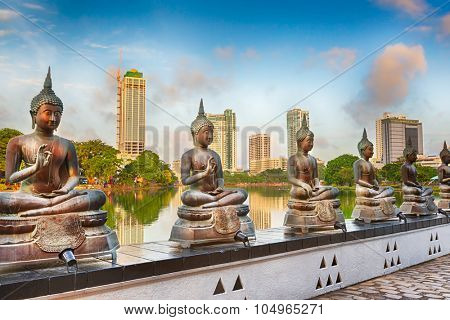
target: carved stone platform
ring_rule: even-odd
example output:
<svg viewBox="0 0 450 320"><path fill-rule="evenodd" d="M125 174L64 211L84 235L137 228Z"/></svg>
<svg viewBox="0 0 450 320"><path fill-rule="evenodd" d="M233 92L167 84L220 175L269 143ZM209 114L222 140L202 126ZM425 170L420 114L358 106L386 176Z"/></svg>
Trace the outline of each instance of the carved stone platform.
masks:
<svg viewBox="0 0 450 320"><path fill-rule="evenodd" d="M439 200L438 204L438 208L442 209L448 212L450 212L450 187L448 186L444 186L446 187L440 187L440 192L439 194L441 199ZM445 192L442 191L447 191Z"/></svg>
<svg viewBox="0 0 450 320"><path fill-rule="evenodd" d="M58 254L66 249L72 249L76 258L80 258L100 256L111 254L114 261L119 244L116 232L105 225L107 218L107 212L100 210L77 213L70 213L57 215L28 218L21 218L15 215L0 216L0 265L27 262L59 260Z"/></svg>
<svg viewBox="0 0 450 320"><path fill-rule="evenodd" d="M236 205L203 209L200 207L190 207L183 205L178 208L178 219L172 228L170 240L179 242L183 248L187 248L193 245L220 242L235 242L234 236L238 230L247 235L250 240L255 239L255 228L252 220L248 216L249 206L243 205Z"/></svg>
<svg viewBox="0 0 450 320"><path fill-rule="evenodd" d="M366 223L369 223L373 221L383 221L392 219L396 218L399 211L395 204L395 197L389 197L381 199L377 199L362 197L357 197L355 206L352 213L352 218L363 221Z"/></svg>
<svg viewBox="0 0 450 320"><path fill-rule="evenodd" d="M412 215L421 216L426 215L437 214L438 208L434 202L434 198L432 195L423 197L424 196L408 195L403 195L403 202L399 210L408 215Z"/></svg>
<svg viewBox="0 0 450 320"><path fill-rule="evenodd" d="M340 199L331 200L311 201L305 201L290 199L288 202L288 207L289 209L286 213L283 226L301 229L301 232L306 233L311 229L320 229L333 227L337 221L345 224L344 216L340 208Z"/></svg>

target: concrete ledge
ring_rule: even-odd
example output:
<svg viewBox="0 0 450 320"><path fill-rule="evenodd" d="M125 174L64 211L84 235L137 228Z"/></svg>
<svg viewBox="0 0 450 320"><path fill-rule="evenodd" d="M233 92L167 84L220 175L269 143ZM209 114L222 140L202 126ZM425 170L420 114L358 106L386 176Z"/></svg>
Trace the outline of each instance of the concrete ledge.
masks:
<svg viewBox="0 0 450 320"><path fill-rule="evenodd" d="M436 215L428 217L409 218L407 224L392 221L367 225L356 221L347 221L348 232L344 234L340 231L331 230L302 235L285 233L286 228L276 228L259 231L251 248L245 248L240 244L224 244L182 249L176 243L168 241L139 244L120 248L116 265L107 259L88 259L80 261L78 274L67 274L64 266L60 264L34 265L0 268L0 299L18 299L38 297L48 298L155 299L300 299L309 298L438 257L450 253L448 246L450 242L450 223L445 216Z"/></svg>

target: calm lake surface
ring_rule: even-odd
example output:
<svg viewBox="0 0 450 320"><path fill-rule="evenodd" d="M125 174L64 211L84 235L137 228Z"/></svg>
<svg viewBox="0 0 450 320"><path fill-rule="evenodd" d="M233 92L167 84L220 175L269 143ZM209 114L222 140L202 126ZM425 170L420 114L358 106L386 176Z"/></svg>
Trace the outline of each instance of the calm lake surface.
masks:
<svg viewBox="0 0 450 320"><path fill-rule="evenodd" d="M108 225L117 230L120 243L124 245L155 241L163 241L168 240L173 225L177 218L177 208L182 204L180 198L183 188L175 188L170 190L125 192L111 192L103 209L108 210ZM289 187L246 187L249 196L246 202L250 207L250 214L257 229L264 229L282 226L289 196ZM355 193L351 190L345 190L340 193L341 208L346 218L350 220L355 200ZM401 194L396 192L397 206L401 205Z"/></svg>

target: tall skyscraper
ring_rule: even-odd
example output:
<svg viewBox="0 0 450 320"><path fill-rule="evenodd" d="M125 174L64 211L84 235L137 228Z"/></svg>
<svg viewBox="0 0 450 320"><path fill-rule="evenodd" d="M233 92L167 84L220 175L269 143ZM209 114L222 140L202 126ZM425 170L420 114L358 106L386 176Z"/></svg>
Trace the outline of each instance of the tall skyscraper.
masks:
<svg viewBox="0 0 450 320"><path fill-rule="evenodd" d="M249 137L249 161L250 163L255 160L259 160L266 159L270 158L270 138L268 134L254 134Z"/></svg>
<svg viewBox="0 0 450 320"><path fill-rule="evenodd" d="M223 114L211 114L207 113L206 116L214 125L214 131L213 142L209 147L218 153L221 158L223 170L234 171L236 170L237 163L236 140L237 140L236 133L236 114L230 109L226 109Z"/></svg>
<svg viewBox="0 0 450 320"><path fill-rule="evenodd" d="M269 135L265 134L256 134L249 137L249 168L251 174L257 174L266 170L271 169L278 169L287 170L287 159L282 157L276 158L270 158L270 139Z"/></svg>
<svg viewBox="0 0 450 320"><path fill-rule="evenodd" d="M296 134L298 130L299 130L301 126L302 118L305 114L306 117L308 126L309 126L309 111L304 110L295 108L287 112L287 124L288 146L288 158L297 152Z"/></svg>
<svg viewBox="0 0 450 320"><path fill-rule="evenodd" d="M407 119L406 115L397 115L389 113L384 113L382 118L376 120L376 152L377 160L385 164L391 163L396 161L403 156L403 150L405 147L409 138L419 154L423 154L423 134L422 123L418 120Z"/></svg>
<svg viewBox="0 0 450 320"><path fill-rule="evenodd" d="M143 77L143 73L138 72L135 68L126 72L122 80L118 79L118 92L117 123L117 147L121 154L125 158L135 158L144 151L145 141L145 122L146 100L146 81Z"/></svg>

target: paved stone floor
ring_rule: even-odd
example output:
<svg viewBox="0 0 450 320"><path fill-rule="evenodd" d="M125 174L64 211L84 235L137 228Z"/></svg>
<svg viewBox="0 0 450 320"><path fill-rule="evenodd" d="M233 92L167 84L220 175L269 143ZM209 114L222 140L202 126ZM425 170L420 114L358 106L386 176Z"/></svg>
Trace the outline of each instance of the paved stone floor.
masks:
<svg viewBox="0 0 450 320"><path fill-rule="evenodd" d="M378 300L387 299L450 299L450 254L437 259L398 271L388 275L376 278L336 291L314 298L314 299L331 300L359 300L374 299Z"/></svg>

